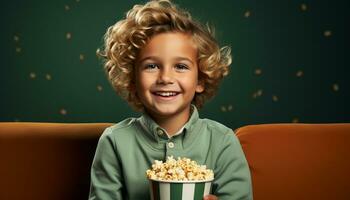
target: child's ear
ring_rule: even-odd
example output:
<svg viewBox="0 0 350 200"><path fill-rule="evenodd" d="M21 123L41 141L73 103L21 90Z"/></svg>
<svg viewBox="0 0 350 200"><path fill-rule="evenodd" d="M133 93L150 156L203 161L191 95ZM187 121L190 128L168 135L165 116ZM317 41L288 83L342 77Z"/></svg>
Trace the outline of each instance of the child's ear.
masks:
<svg viewBox="0 0 350 200"><path fill-rule="evenodd" d="M203 81L198 81L196 88L196 93L202 93L204 90L205 89Z"/></svg>

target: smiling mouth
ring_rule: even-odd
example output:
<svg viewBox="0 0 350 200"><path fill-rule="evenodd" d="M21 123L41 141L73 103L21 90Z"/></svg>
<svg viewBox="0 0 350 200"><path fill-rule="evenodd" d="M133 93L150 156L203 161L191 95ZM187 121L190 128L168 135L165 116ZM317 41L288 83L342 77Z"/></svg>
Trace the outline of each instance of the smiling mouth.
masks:
<svg viewBox="0 0 350 200"><path fill-rule="evenodd" d="M153 92L154 95L164 97L171 97L175 96L179 94L179 92Z"/></svg>

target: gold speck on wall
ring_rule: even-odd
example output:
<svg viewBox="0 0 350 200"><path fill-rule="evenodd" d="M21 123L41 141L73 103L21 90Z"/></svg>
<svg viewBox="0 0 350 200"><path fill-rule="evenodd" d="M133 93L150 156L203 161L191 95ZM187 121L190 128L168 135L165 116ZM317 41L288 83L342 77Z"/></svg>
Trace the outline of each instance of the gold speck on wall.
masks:
<svg viewBox="0 0 350 200"><path fill-rule="evenodd" d="M52 78L50 74L46 74L45 77L47 80L51 80Z"/></svg>
<svg viewBox="0 0 350 200"><path fill-rule="evenodd" d="M244 13L244 17L247 18L251 16L251 12L249 10Z"/></svg>
<svg viewBox="0 0 350 200"><path fill-rule="evenodd" d="M224 112L229 112L233 111L233 107L232 104L228 104L230 105L222 105L220 108L221 111Z"/></svg>
<svg viewBox="0 0 350 200"><path fill-rule="evenodd" d="M227 110L225 106L221 106L221 110L222 112L226 112Z"/></svg>
<svg viewBox="0 0 350 200"><path fill-rule="evenodd" d="M19 37L18 35L14 35L14 37L13 38L15 42L18 42L20 38Z"/></svg>
<svg viewBox="0 0 350 200"><path fill-rule="evenodd" d="M261 90L260 88L258 91L254 92L252 96L254 99L258 97L262 96L263 92L262 88Z"/></svg>
<svg viewBox="0 0 350 200"><path fill-rule="evenodd" d="M333 34L331 30L326 30L325 32L324 30L324 35L325 37L329 37L333 35L331 34Z"/></svg>
<svg viewBox="0 0 350 200"><path fill-rule="evenodd" d="M297 118L293 118L292 121L292 123L299 123L299 119Z"/></svg>
<svg viewBox="0 0 350 200"><path fill-rule="evenodd" d="M277 95L273 95L272 98L273 101L275 102L279 101L279 99Z"/></svg>
<svg viewBox="0 0 350 200"><path fill-rule="evenodd" d="M70 10L70 6L69 5L65 5L64 7L66 11L69 11Z"/></svg>
<svg viewBox="0 0 350 200"><path fill-rule="evenodd" d="M339 85L336 83L335 82L332 86L333 91L337 92L338 90L339 92Z"/></svg>
<svg viewBox="0 0 350 200"><path fill-rule="evenodd" d="M80 61L84 61L85 57L84 54L80 54L79 57Z"/></svg>
<svg viewBox="0 0 350 200"><path fill-rule="evenodd" d="M60 114L63 115L67 115L67 110L63 108L60 110Z"/></svg>
<svg viewBox="0 0 350 200"><path fill-rule="evenodd" d="M31 79L35 79L36 78L36 74L33 72L32 71L29 75L29 76Z"/></svg>
<svg viewBox="0 0 350 200"><path fill-rule="evenodd" d="M66 39L69 40L71 39L72 35L70 32L67 32L66 35Z"/></svg>
<svg viewBox="0 0 350 200"><path fill-rule="evenodd" d="M101 85L97 85L97 89L98 91L102 91L103 89L103 87Z"/></svg>
<svg viewBox="0 0 350 200"><path fill-rule="evenodd" d="M16 53L20 53L22 50L22 48L20 47L16 47L15 51L16 49Z"/></svg>
<svg viewBox="0 0 350 200"><path fill-rule="evenodd" d="M302 77L304 74L305 73L301 70L299 70L298 72L297 70L296 76L298 77Z"/></svg>
<svg viewBox="0 0 350 200"><path fill-rule="evenodd" d="M255 73L254 71L255 75L261 75L262 74L262 70L259 68L255 69Z"/></svg>
<svg viewBox="0 0 350 200"><path fill-rule="evenodd" d="M300 5L301 12L302 11L307 11L308 8L306 4L304 3Z"/></svg>

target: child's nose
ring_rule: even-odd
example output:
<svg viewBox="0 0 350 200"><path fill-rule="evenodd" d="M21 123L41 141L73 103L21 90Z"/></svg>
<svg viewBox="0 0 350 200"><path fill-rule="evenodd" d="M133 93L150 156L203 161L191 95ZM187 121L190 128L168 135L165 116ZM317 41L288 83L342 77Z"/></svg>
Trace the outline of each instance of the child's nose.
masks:
<svg viewBox="0 0 350 200"><path fill-rule="evenodd" d="M172 73L170 69L162 69L159 74L157 82L159 84L172 84L174 82L174 78Z"/></svg>

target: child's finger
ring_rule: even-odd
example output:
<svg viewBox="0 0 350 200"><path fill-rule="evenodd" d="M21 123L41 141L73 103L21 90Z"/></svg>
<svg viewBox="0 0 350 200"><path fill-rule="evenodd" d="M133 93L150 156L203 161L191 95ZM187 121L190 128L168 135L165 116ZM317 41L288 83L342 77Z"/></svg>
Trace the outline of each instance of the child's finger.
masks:
<svg viewBox="0 0 350 200"><path fill-rule="evenodd" d="M218 200L218 198L214 195L208 195L204 197L203 200Z"/></svg>

